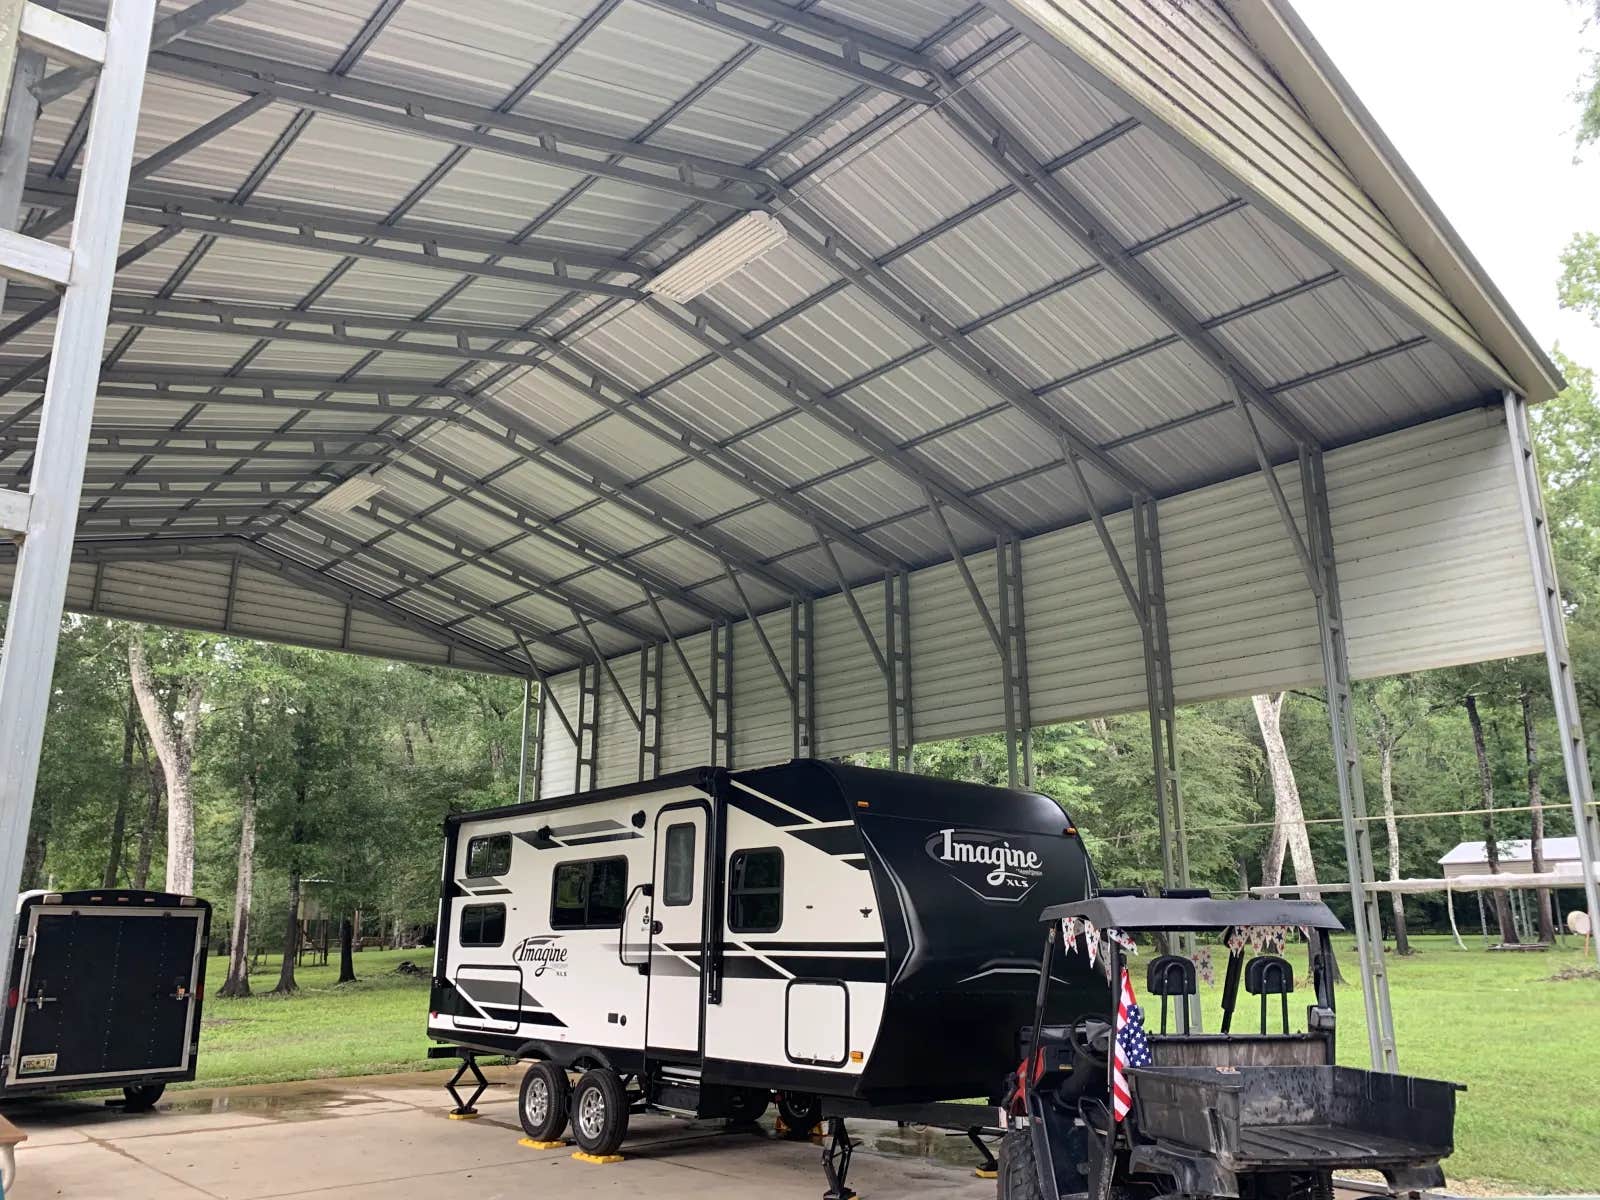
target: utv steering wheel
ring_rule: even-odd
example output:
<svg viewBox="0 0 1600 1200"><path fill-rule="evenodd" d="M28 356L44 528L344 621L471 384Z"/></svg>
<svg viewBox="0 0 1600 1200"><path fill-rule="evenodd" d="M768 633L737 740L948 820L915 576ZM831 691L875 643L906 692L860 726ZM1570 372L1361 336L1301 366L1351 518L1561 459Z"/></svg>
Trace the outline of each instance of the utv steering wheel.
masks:
<svg viewBox="0 0 1600 1200"><path fill-rule="evenodd" d="M1107 1064L1110 1053L1111 1025L1100 1018L1085 1017L1078 1020L1068 1027L1067 1036L1075 1061L1085 1061L1101 1068Z"/></svg>

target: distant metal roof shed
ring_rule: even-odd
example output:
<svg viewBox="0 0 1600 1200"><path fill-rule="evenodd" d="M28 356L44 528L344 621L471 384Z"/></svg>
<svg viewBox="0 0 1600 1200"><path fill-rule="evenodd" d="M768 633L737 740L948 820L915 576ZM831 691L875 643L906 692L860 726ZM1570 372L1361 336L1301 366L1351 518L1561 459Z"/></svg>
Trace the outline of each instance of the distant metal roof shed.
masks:
<svg viewBox="0 0 1600 1200"><path fill-rule="evenodd" d="M1030 727L1092 713L1150 709L1166 879L1188 876L1174 722L1178 703L1300 683L1327 686L1376 1062L1394 1063L1361 787L1347 692L1351 677L1547 650L1586 853L1597 836L1526 424L1526 404L1553 395L1561 380L1285 4L1269 0L721 0L111 0L74 0L63 12L5 0L21 45L0 153L0 248L11 278L0 360L0 521L22 533L0 691L0 814L21 847L60 608L539 678L540 722L528 756L534 789L593 788L700 761L734 765L884 746L903 764L913 740L1003 729L1018 783L1031 776Z"/></svg>

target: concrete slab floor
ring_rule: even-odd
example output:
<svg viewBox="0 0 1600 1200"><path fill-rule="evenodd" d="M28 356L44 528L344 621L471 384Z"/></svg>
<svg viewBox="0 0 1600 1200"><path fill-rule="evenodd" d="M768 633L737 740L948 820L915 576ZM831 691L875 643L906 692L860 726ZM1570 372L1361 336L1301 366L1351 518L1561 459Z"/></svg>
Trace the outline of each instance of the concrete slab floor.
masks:
<svg viewBox="0 0 1600 1200"><path fill-rule="evenodd" d="M722 1122L685 1122L658 1116L635 1116L620 1165L596 1166L572 1160L571 1150L537 1151L522 1147L515 1106L518 1068L487 1069L493 1085L479 1103L479 1120L447 1121L446 1072L171 1092L151 1114L126 1114L95 1099L6 1104L4 1113L30 1136L18 1151L18 1176L6 1200L274 1200L297 1197L406 1200L523 1200L542 1191L677 1200L819 1200L824 1188L818 1146L775 1139L769 1129L729 1131ZM975 1153L962 1137L874 1122L851 1122L852 1135L862 1140L849 1179L867 1200L931 1197L935 1200L994 1200L995 1183L974 1177Z"/></svg>

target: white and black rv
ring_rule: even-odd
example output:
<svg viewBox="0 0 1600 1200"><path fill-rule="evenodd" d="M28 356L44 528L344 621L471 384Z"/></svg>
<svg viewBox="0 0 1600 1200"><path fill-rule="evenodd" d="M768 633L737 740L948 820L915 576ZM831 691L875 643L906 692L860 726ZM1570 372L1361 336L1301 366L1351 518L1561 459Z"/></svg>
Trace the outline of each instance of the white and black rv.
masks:
<svg viewBox="0 0 1600 1200"><path fill-rule="evenodd" d="M143 890L97 889L85 891L24 893L18 903L17 950L13 956L0 1062L0 1096L10 1097L121 1087L128 1109L148 1108L160 1097L167 1083L195 1078L210 908L204 899Z"/></svg>
<svg viewBox="0 0 1600 1200"><path fill-rule="evenodd" d="M582 1150L608 1154L624 1136L630 1106L704 1116L758 1116L775 1092L789 1122L809 1129L824 1104L895 1105L988 1095L1015 1061L1015 1032L1031 1015L1037 982L1036 927L1040 903L1090 894L1093 870L1069 815L1041 794L800 760L759 770L699 769L645 783L449 819L428 1032L466 1052L506 1054L536 1062L524 1078L520 1116L531 1139L558 1138L569 1119ZM586 1072L570 1089L567 1070Z"/></svg>

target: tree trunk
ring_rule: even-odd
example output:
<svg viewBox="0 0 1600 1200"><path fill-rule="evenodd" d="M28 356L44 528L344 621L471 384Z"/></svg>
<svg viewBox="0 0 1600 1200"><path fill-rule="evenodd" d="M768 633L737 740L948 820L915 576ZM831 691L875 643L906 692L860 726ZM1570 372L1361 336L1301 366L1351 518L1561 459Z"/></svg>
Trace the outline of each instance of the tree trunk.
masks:
<svg viewBox="0 0 1600 1200"><path fill-rule="evenodd" d="M246 777L241 802L241 821L237 868L237 877L228 973L219 993L224 996L243 997L251 994L249 978L249 940L252 909L256 808L258 784L258 769L253 766ZM253 751L253 708L247 704L245 711L246 727L251 731L245 739Z"/></svg>
<svg viewBox="0 0 1600 1200"><path fill-rule="evenodd" d="M124 738L122 750L122 778L112 825L106 870L103 876L102 886L108 889L116 887L121 870L126 833L127 811L132 797L133 783L135 732L137 715L135 698L130 684L124 715Z"/></svg>
<svg viewBox="0 0 1600 1200"><path fill-rule="evenodd" d="M1269 885L1280 877L1283 854L1287 851L1294 868L1296 884L1301 885L1301 898L1320 900L1316 870L1309 843L1309 837L1297 784L1281 731L1281 710L1287 693L1280 693L1274 698L1263 694L1252 697L1268 760L1274 791L1274 830L1264 874Z"/></svg>
<svg viewBox="0 0 1600 1200"><path fill-rule="evenodd" d="M1491 875L1500 873L1499 854L1495 831L1493 778L1488 758L1482 720L1477 707L1475 695L1468 693L1463 700L1471 728L1478 767L1484 814L1483 824L1487 861ZM1493 898L1502 944L1519 944L1512 919L1508 897L1506 891L1496 889Z"/></svg>
<svg viewBox="0 0 1600 1200"><path fill-rule="evenodd" d="M137 890L143 889L147 886L153 851L154 832L161 819L161 808L164 795L164 778L157 764L151 761L148 746L142 735L136 729L136 737L147 775L149 798L139 837L136 868L132 880L132 887Z"/></svg>
<svg viewBox="0 0 1600 1200"><path fill-rule="evenodd" d="M195 829L191 777L195 743L199 722L203 685L197 680L190 681L186 696L181 730L175 729L172 717L157 699L152 673L139 634L130 636L128 651L132 686L149 736L166 778L168 802L167 828L166 891L184 896L194 892Z"/></svg>
<svg viewBox="0 0 1600 1200"><path fill-rule="evenodd" d="M1387 834L1389 879L1397 882L1401 876L1399 839L1393 791L1393 772L1394 746L1388 730L1383 728L1378 739L1381 763L1380 777L1385 825ZM1408 957L1412 952L1409 943L1403 896L1398 890L1391 894L1396 947L1397 954Z"/></svg>
<svg viewBox="0 0 1600 1200"><path fill-rule="evenodd" d="M1531 866L1536 876L1545 870L1544 845L1544 814L1542 797L1541 770L1532 706L1532 693L1524 686L1519 696L1523 722L1528 798L1531 820ZM1537 925L1539 942L1552 945L1556 934L1551 889L1541 887L1537 892Z"/></svg>
<svg viewBox="0 0 1600 1200"><path fill-rule="evenodd" d="M357 982L353 964L354 922L347 912L341 919L340 934L340 971L337 983Z"/></svg>
<svg viewBox="0 0 1600 1200"><path fill-rule="evenodd" d="M282 963L279 981L271 994L288 995L298 990L295 975L295 970L299 947L299 910L301 890L301 877L298 869L292 869L289 878L289 891L286 930Z"/></svg>

